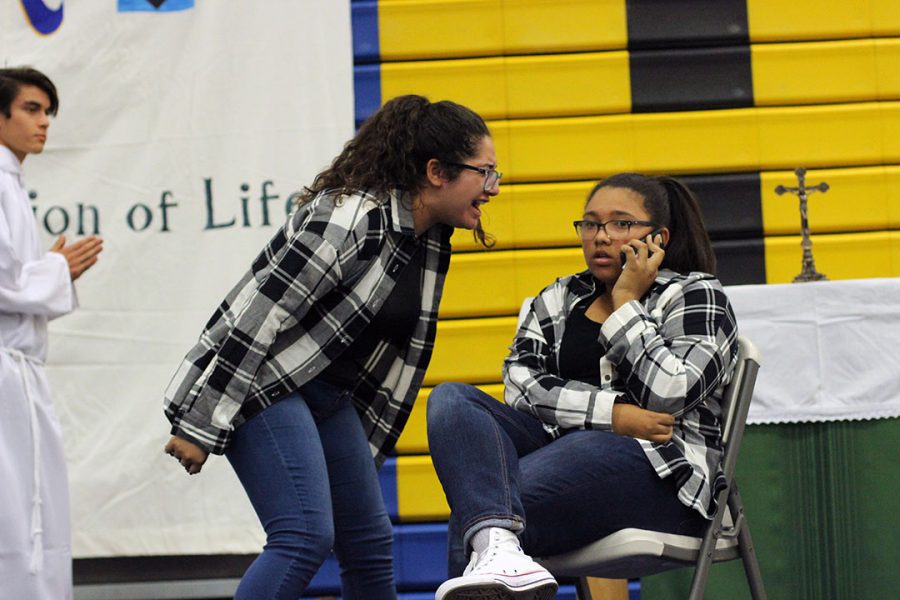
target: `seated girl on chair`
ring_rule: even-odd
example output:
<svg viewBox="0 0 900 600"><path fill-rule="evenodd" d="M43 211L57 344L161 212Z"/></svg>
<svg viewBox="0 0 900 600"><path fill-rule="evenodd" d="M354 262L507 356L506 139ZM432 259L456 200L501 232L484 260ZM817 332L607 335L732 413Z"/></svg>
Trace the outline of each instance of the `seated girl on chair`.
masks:
<svg viewBox="0 0 900 600"><path fill-rule="evenodd" d="M436 600L480 599L553 599L558 583L530 556L547 556L570 551L623 528L633 527L687 535L700 535L705 521L714 514L715 493L723 486L720 400L734 370L737 352L737 331L734 314L720 282L714 277L715 259L696 199L683 184L672 178L626 173L605 178L590 192L581 219L573 223L581 241L587 269L549 284L531 302L504 363L505 405L470 385L449 382L433 389L428 404L428 433L431 456L451 508L449 531L449 579L438 589Z"/></svg>

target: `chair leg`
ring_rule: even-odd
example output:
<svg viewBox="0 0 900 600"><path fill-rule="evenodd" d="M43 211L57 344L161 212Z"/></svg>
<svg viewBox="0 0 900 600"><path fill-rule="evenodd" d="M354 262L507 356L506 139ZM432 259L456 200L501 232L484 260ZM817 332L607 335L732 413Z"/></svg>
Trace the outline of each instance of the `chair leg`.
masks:
<svg viewBox="0 0 900 600"><path fill-rule="evenodd" d="M753 600L766 600L767 598L752 539L746 517L743 513L743 505L736 482L734 482L729 495L729 506L734 514L738 514L744 517L738 534L739 548L746 576Z"/></svg>
<svg viewBox="0 0 900 600"><path fill-rule="evenodd" d="M589 586L588 577L582 577L577 580L576 585L576 595L578 600L594 600Z"/></svg>
<svg viewBox="0 0 900 600"><path fill-rule="evenodd" d="M699 550L689 596L689 600L703 600L715 549L720 535L724 511L721 506L725 501L729 490L725 489L720 491L718 498L720 507L713 519L708 525Z"/></svg>
<svg viewBox="0 0 900 600"><path fill-rule="evenodd" d="M702 543L691 585L689 596L689 600L703 600L710 570L712 563L712 554L718 538L712 530L707 534L712 540L711 544Z"/></svg>

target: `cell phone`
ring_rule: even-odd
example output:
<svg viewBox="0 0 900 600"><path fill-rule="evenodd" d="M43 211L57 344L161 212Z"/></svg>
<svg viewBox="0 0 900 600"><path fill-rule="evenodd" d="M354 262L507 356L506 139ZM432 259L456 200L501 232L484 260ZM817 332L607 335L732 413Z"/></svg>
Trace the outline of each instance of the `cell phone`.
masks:
<svg viewBox="0 0 900 600"><path fill-rule="evenodd" d="M627 257L626 252L625 254L623 250L620 254L620 264L624 267ZM655 237L656 235L660 234L663 228L658 228L649 234L651 237ZM663 249L665 249L665 245L661 243L659 246ZM648 258L652 253L653 252L648 252ZM646 238L646 236L643 237Z"/></svg>

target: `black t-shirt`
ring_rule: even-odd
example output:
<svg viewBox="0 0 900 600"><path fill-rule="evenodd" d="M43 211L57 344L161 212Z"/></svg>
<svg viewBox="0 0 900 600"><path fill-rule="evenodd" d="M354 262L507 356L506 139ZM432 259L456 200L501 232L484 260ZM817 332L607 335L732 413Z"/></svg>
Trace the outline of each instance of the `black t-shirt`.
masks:
<svg viewBox="0 0 900 600"><path fill-rule="evenodd" d="M381 340L389 340L401 346L413 335L421 310L421 280L425 251L419 247L399 274L392 290L379 310L361 333L342 354L329 364L318 376L321 380L344 389L353 389L356 385L361 363L367 359Z"/></svg>
<svg viewBox="0 0 900 600"><path fill-rule="evenodd" d="M595 301L596 296L592 296L583 300L574 307L567 320L559 352L559 365L560 377L571 380L575 380L594 385L599 387L601 383L599 362L605 352L598 340L602 324L589 319L585 314L586 309Z"/></svg>

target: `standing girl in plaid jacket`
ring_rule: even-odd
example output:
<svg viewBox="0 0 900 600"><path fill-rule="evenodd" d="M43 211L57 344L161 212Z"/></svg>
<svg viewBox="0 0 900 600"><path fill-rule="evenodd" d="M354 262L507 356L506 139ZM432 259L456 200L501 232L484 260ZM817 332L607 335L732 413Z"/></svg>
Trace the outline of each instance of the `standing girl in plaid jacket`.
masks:
<svg viewBox="0 0 900 600"><path fill-rule="evenodd" d="M450 258L450 236L456 226L471 230L486 244L480 225L481 207L499 192L494 145L484 121L468 108L447 101L432 103L418 95L394 98L368 120L329 167L307 189L299 207L217 309L170 383L164 399L173 434L165 449L191 474L199 473L209 453L225 454L245 489L268 537L265 548L241 580L236 599L297 599L333 548L340 563L343 598L373 600L396 598L392 561L392 529L382 498L376 470L395 443L409 415L432 353L441 291Z"/></svg>
<svg viewBox="0 0 900 600"><path fill-rule="evenodd" d="M715 511L713 497L724 483L720 467L722 453L720 400L736 365L737 331L733 312L720 284L714 277L715 259L695 198L681 183L672 178L620 173L601 182L590 193L581 220L575 221L588 269L553 282L534 298L523 317L504 365L505 405L467 384L443 384L435 388L428 401L429 449L452 511L449 529L451 579L440 586L435 600L492 599L546 600L555 596L557 585L552 576L530 557L568 552L623 528L632 527L696 536Z"/></svg>

